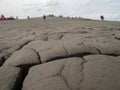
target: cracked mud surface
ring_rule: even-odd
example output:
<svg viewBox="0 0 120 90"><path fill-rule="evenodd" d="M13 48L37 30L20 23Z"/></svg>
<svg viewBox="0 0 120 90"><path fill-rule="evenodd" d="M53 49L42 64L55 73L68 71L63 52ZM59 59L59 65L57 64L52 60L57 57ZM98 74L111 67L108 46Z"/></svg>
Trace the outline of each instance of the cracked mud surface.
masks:
<svg viewBox="0 0 120 90"><path fill-rule="evenodd" d="M0 22L0 90L120 90L120 22L112 22L104 21L106 22L81 19L56 18L48 17L45 22L41 19L21 20Z"/></svg>

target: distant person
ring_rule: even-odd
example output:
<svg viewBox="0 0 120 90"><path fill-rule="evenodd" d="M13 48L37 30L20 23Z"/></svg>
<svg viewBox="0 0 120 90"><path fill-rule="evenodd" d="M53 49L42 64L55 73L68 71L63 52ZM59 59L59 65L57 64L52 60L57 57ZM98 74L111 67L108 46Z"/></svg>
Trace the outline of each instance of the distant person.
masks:
<svg viewBox="0 0 120 90"><path fill-rule="evenodd" d="M28 19L30 19L29 15L27 18Z"/></svg>
<svg viewBox="0 0 120 90"><path fill-rule="evenodd" d="M104 16L102 14L100 17L103 22L104 20Z"/></svg>
<svg viewBox="0 0 120 90"><path fill-rule="evenodd" d="M45 14L43 17L44 21L46 18Z"/></svg>
<svg viewBox="0 0 120 90"><path fill-rule="evenodd" d="M2 13L0 18L2 19L0 20L3 20L5 19L5 17Z"/></svg>

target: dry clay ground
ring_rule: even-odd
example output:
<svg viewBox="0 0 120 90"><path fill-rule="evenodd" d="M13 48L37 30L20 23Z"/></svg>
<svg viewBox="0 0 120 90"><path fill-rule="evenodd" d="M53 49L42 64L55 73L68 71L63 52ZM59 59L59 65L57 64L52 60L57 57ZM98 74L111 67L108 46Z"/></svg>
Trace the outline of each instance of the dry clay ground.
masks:
<svg viewBox="0 0 120 90"><path fill-rule="evenodd" d="M46 22L41 19L20 20L10 21L0 21L0 90L120 90L120 22L97 21L84 19L56 18L47 17Z"/></svg>

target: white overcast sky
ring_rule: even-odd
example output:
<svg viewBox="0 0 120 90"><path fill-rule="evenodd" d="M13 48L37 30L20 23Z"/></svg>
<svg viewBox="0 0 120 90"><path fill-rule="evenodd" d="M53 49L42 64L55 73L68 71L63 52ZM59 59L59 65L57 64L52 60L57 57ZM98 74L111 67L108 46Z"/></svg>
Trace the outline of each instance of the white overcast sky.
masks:
<svg viewBox="0 0 120 90"><path fill-rule="evenodd" d="M115 20L120 21L120 0L0 0L0 14L4 14L6 17L10 16L14 16L14 17L18 16L20 18L24 18L28 16L33 17L38 17L43 15L44 14L51 14L67 16L73 16L89 18L98 19L100 15L104 15L107 20Z"/></svg>

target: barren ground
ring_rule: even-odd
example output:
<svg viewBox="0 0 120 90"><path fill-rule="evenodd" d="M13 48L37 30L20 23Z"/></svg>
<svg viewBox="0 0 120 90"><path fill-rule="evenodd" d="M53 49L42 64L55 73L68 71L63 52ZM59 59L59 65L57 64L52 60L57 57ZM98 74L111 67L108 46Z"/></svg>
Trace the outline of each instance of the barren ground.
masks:
<svg viewBox="0 0 120 90"><path fill-rule="evenodd" d="M0 21L0 90L120 90L120 22L106 21L97 21L78 18L75 19L65 18L48 17L45 21L41 19L18 20L12 21Z"/></svg>

